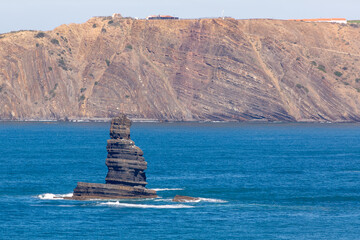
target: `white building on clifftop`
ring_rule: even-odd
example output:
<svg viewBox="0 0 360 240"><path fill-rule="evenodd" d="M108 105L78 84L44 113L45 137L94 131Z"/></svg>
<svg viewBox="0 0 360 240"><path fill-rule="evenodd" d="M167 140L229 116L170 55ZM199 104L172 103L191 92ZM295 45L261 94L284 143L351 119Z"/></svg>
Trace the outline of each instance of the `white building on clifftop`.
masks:
<svg viewBox="0 0 360 240"><path fill-rule="evenodd" d="M118 18L122 18L122 15L119 13L114 13L112 16L113 19Z"/></svg>

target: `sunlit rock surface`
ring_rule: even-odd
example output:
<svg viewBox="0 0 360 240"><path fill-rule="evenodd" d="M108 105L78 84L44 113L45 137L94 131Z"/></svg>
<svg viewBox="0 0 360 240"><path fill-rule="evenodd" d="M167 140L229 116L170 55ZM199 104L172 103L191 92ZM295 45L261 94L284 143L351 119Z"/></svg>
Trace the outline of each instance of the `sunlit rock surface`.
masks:
<svg viewBox="0 0 360 240"><path fill-rule="evenodd" d="M62 25L49 32L23 31L0 35L0 120L87 119L110 119L122 112L132 119L153 119L163 121L250 121L254 120L271 121L360 121L360 24L350 24L316 23L260 19L244 20L226 19L144 20L127 18L95 17L82 24Z"/></svg>

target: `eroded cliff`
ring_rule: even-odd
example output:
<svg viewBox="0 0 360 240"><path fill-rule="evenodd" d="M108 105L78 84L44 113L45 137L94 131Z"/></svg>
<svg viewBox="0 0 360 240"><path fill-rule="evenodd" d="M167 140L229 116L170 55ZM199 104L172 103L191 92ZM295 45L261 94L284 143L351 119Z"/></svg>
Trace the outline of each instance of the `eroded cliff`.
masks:
<svg viewBox="0 0 360 240"><path fill-rule="evenodd" d="M360 121L360 41L360 28L354 25L267 20L204 19L198 20L149 20L93 18L85 23L63 25L49 32L25 31L0 35L0 120L110 118L122 112L133 118L178 121L211 120L328 121Z"/></svg>

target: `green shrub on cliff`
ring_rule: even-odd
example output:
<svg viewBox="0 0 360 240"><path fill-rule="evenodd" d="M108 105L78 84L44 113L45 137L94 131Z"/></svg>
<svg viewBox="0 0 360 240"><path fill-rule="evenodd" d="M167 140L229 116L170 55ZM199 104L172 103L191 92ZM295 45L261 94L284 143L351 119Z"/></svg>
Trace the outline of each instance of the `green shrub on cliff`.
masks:
<svg viewBox="0 0 360 240"><path fill-rule="evenodd" d="M64 60L63 59L59 59L58 62L58 66L62 68L63 70L67 71L68 69L66 65Z"/></svg>
<svg viewBox="0 0 360 240"><path fill-rule="evenodd" d="M58 83L55 84L53 89L49 91L49 93L50 97L46 100L50 100L56 96L56 92L55 92L58 86Z"/></svg>
<svg viewBox="0 0 360 240"><path fill-rule="evenodd" d="M33 37L37 38L41 38L45 37L45 33L41 32L38 33Z"/></svg>
<svg viewBox="0 0 360 240"><path fill-rule="evenodd" d="M351 23L360 24L360 20L348 20L348 23Z"/></svg>
<svg viewBox="0 0 360 240"><path fill-rule="evenodd" d="M85 97L83 93L79 98L79 101L84 101L85 99Z"/></svg>
<svg viewBox="0 0 360 240"><path fill-rule="evenodd" d="M337 77L341 77L343 74L341 72L337 71L334 72L334 73Z"/></svg>
<svg viewBox="0 0 360 240"><path fill-rule="evenodd" d="M310 91L304 86L300 84L296 84L296 87L300 89L302 89L307 93Z"/></svg>
<svg viewBox="0 0 360 240"><path fill-rule="evenodd" d="M54 45L59 45L59 41L56 39L51 39L51 43L56 44Z"/></svg>
<svg viewBox="0 0 360 240"><path fill-rule="evenodd" d="M319 70L325 72L326 74L326 70L324 65L319 65L318 68Z"/></svg>
<svg viewBox="0 0 360 240"><path fill-rule="evenodd" d="M50 99L54 98L56 95L55 91L53 90L52 89L49 93L50 97Z"/></svg>

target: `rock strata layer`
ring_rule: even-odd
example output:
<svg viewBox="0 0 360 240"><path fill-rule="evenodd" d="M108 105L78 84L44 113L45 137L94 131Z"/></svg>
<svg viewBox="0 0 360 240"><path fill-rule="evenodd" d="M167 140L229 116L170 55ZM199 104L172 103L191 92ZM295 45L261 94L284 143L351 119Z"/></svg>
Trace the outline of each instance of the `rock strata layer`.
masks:
<svg viewBox="0 0 360 240"><path fill-rule="evenodd" d="M134 143L130 138L130 130L131 122L123 113L121 116L113 119L111 123L110 134L110 138L107 143L107 147L108 155L106 160L106 164L108 168L108 172L106 178L105 177L106 184L79 182L77 186L74 190L73 199L81 200L92 199L108 199L131 198L150 198L157 197L156 191L147 189L145 187L147 183L146 180L145 170L147 167L147 163L144 159L142 150L134 144Z"/></svg>

